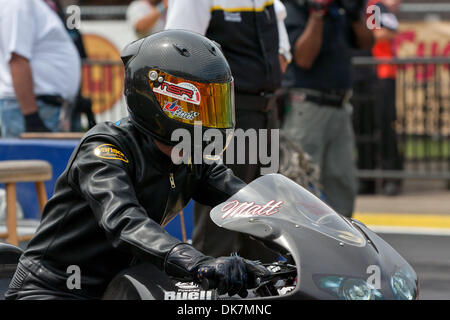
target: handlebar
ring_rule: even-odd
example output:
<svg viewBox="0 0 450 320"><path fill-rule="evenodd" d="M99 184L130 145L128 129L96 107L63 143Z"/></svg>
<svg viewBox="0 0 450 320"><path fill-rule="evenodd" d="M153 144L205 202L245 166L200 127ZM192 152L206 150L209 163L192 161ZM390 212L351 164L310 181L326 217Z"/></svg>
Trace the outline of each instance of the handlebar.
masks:
<svg viewBox="0 0 450 320"><path fill-rule="evenodd" d="M275 262L277 263L263 264L263 266L268 270L268 274L264 276L256 278L255 282L255 286L249 289L259 288L273 281L278 280L292 278L296 277L297 271L295 265L291 265L283 262ZM217 288L217 285L214 280L208 279L208 273L207 272L204 276L200 285L203 290L211 290ZM277 271L273 271L273 269L278 269ZM212 275L209 275L209 279Z"/></svg>

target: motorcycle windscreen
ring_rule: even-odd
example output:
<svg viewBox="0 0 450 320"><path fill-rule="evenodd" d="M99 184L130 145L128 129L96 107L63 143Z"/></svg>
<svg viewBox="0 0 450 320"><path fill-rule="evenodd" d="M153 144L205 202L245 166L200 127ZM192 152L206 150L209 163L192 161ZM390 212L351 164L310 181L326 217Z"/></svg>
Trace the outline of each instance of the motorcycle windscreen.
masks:
<svg viewBox="0 0 450 320"><path fill-rule="evenodd" d="M272 224L279 220L284 220L296 225L305 227L321 233L338 241L351 245L361 247L366 246L366 241L363 235L349 222L313 194L283 175L277 174L270 174L256 179L225 202L215 207L210 214L212 220L219 226L230 230L247 233L257 237L261 237L259 232L252 233L252 225L255 220L272 220Z"/></svg>

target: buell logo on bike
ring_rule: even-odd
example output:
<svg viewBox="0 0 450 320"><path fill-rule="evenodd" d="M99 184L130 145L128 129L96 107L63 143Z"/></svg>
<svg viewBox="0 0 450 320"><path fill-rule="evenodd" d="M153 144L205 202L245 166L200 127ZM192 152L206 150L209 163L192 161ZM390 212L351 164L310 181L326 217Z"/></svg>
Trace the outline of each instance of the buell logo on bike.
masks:
<svg viewBox="0 0 450 320"><path fill-rule="evenodd" d="M174 285L179 289L176 291L165 291L164 296L164 300L213 300L217 299L217 294L212 290L206 291L201 289L197 284L193 283L178 282Z"/></svg>
<svg viewBox="0 0 450 320"><path fill-rule="evenodd" d="M193 121L199 114L198 112L193 111L187 112L183 110L181 106L177 105L178 101L170 102L166 101L164 105L163 110L171 115L171 117L176 117L187 120Z"/></svg>
<svg viewBox="0 0 450 320"><path fill-rule="evenodd" d="M278 209L282 207L283 201L272 200L266 203L261 205L254 202L239 202L238 200L234 200L225 204L221 209L222 215L222 219L237 217L267 216L275 215L279 211Z"/></svg>
<svg viewBox="0 0 450 320"><path fill-rule="evenodd" d="M171 83L167 81L163 81L158 87L153 87L153 91L160 94L164 95L183 101L197 105L200 105L201 100L201 96L199 91L196 86L190 83L185 82L177 84Z"/></svg>

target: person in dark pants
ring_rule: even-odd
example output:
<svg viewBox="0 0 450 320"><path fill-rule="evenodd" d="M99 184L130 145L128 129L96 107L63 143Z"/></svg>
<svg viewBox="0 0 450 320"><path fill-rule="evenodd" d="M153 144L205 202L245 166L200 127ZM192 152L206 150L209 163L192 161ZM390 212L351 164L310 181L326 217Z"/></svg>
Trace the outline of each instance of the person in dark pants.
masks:
<svg viewBox="0 0 450 320"><path fill-rule="evenodd" d="M290 61L289 42L283 21L286 15L284 6L280 1L248 0L235 1L221 0L217 1L207 0L177 0L169 2L166 29L187 29L204 35L220 44L224 54L229 63L235 80L236 100L236 129L256 129L271 129L278 128L275 91L280 87L282 72ZM209 218L210 208L196 203L194 211L194 226L193 243L196 248L213 256L218 256L234 252L251 259L256 259L267 262L273 262L277 256L257 242L252 240L247 236L219 229ZM251 164L247 160L245 164L230 164L231 160L225 157L224 161L240 179L247 183L260 176L261 163ZM250 158L248 141L245 146L246 154Z"/></svg>
<svg viewBox="0 0 450 320"><path fill-rule="evenodd" d="M370 49L373 42L373 37L363 18L363 1L326 0L286 1L287 13L286 25L293 52L293 62L288 68L283 84L289 91L291 109L287 115L283 125L284 133L292 140L300 145L304 151L311 155L312 159L320 168L320 180L326 200L338 213L350 217L353 211L356 188L354 157L354 135L351 121L352 107L349 102L351 94L351 47Z"/></svg>
<svg viewBox="0 0 450 320"><path fill-rule="evenodd" d="M357 158L357 168L363 170L373 170L377 168L379 162L378 149L379 132L375 109L377 107L376 98L377 91L376 88L377 82L376 67L372 65L357 65L352 68L353 91L353 95L350 101L353 107L353 125L356 136ZM359 179L358 184L358 194L374 194L376 191L376 181L373 179ZM371 50L352 49L352 57L359 57L371 58L372 54Z"/></svg>
<svg viewBox="0 0 450 320"><path fill-rule="evenodd" d="M374 170L379 162L378 151L378 130L375 124L376 92L375 88L376 82L376 76L371 67L358 67L354 69L353 95L351 103L354 108L353 122L355 133L357 137L356 143L357 149L357 168L363 170ZM358 182L358 194L374 194L376 190L376 181L372 179L360 179Z"/></svg>
<svg viewBox="0 0 450 320"><path fill-rule="evenodd" d="M199 250L206 252L213 256L219 256L235 252L244 257L265 262L274 262L278 257L273 252L268 250L260 243L251 239L245 234L230 231L218 227L213 223L209 217L209 212L212 208L195 202L194 207L194 220L195 226L193 236L193 245ZM236 112L236 117L239 128L245 130L252 129L277 128L277 121L273 109L270 113L258 112L246 110L240 110ZM257 164L235 165L226 164L231 169L236 176L248 183L260 176L261 164ZM249 146L245 145L247 159Z"/></svg>
<svg viewBox="0 0 450 320"><path fill-rule="evenodd" d="M403 167L403 162L398 150L397 139L397 135L395 130L396 112L396 69L395 65L381 64L377 67L377 81L376 119L380 134L379 153L381 161L380 166L383 170L401 170ZM374 5L378 7L381 13L380 22L380 27L374 30L376 43L372 51L374 57L381 58L392 58L395 56L394 47L394 40L398 27L398 21L395 14L402 0L371 0L368 5ZM398 195L401 191L401 181L394 179L387 179L383 181L383 193L386 195Z"/></svg>

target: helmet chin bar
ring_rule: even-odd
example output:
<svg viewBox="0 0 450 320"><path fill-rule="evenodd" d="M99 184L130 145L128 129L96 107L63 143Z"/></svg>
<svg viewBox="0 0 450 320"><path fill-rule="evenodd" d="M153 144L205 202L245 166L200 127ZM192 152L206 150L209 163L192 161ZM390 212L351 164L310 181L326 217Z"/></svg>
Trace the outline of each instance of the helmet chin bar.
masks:
<svg viewBox="0 0 450 320"><path fill-rule="evenodd" d="M170 140L165 139L154 132L148 129L143 125L138 122L135 118L132 113L129 113L130 120L136 127L139 131L145 135L150 136L154 139L168 146L174 146L179 142L175 142Z"/></svg>

